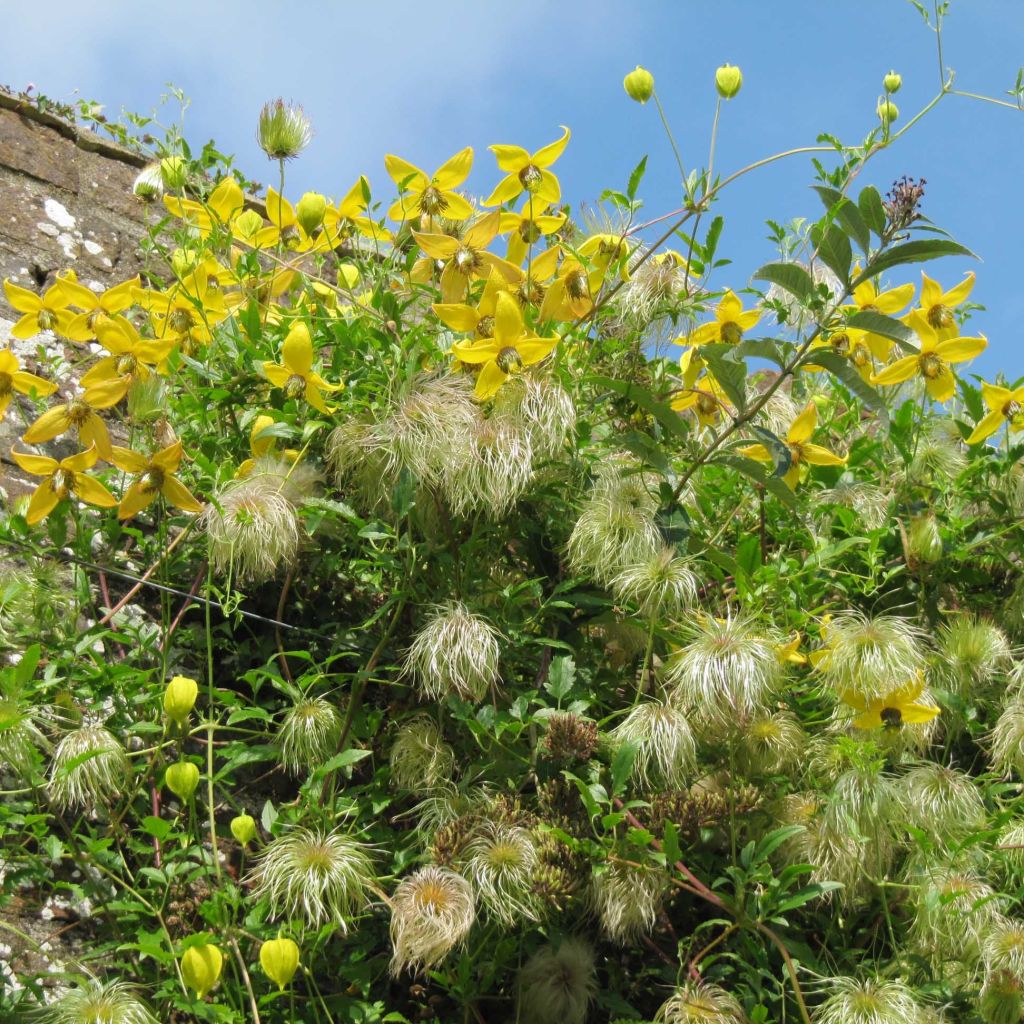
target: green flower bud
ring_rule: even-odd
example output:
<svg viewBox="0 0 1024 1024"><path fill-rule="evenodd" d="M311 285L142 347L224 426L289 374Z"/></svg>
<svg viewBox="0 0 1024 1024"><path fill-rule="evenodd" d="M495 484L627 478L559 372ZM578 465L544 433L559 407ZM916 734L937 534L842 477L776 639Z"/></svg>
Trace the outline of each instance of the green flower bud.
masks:
<svg viewBox="0 0 1024 1024"><path fill-rule="evenodd" d="M186 248L176 248L171 255L171 264L178 278L183 278L198 266L199 256L195 250Z"/></svg>
<svg viewBox="0 0 1024 1024"><path fill-rule="evenodd" d="M897 120L899 116L899 109L891 100L885 99L879 102L876 111L880 120L886 125Z"/></svg>
<svg viewBox="0 0 1024 1024"><path fill-rule="evenodd" d="M654 79L651 73L638 64L633 71L626 75L623 81L624 89L630 98L642 104L647 102L653 94L654 88Z"/></svg>
<svg viewBox="0 0 1024 1024"><path fill-rule="evenodd" d="M196 765L190 762L180 761L167 767L165 774L165 784L169 790L184 801L190 800L194 794L198 786L200 778L200 772Z"/></svg>
<svg viewBox="0 0 1024 1024"><path fill-rule="evenodd" d="M735 97L740 90L743 80L741 70L737 67L726 64L717 69L715 75L715 82L717 91L722 98L729 99Z"/></svg>
<svg viewBox="0 0 1024 1024"><path fill-rule="evenodd" d="M188 987L194 990L201 1000L216 983L221 973L223 965L223 956L217 946L207 943L203 943L191 947L181 956L180 965L182 977Z"/></svg>
<svg viewBox="0 0 1024 1024"><path fill-rule="evenodd" d="M170 190L181 189L187 181L187 172L188 168L187 161L181 156L164 157L160 162L160 173L164 187Z"/></svg>
<svg viewBox="0 0 1024 1024"><path fill-rule="evenodd" d="M327 207L327 198L321 194L313 192L306 192L298 202L295 209L297 221L308 235L312 235L322 224Z"/></svg>
<svg viewBox="0 0 1024 1024"><path fill-rule="evenodd" d="M248 845L256 836L257 832L254 818L246 813L233 818L230 823L230 831L238 843L244 846Z"/></svg>
<svg viewBox="0 0 1024 1024"><path fill-rule="evenodd" d="M930 565L940 561L943 551L943 544L938 523L933 515L923 515L912 519L907 530L907 553L912 564L921 565Z"/></svg>
<svg viewBox="0 0 1024 1024"><path fill-rule="evenodd" d="M174 676L168 685L165 691L163 703L164 710L168 717L180 725L184 723L194 707L198 693L198 683L193 679L182 676Z"/></svg>
<svg viewBox="0 0 1024 1024"><path fill-rule="evenodd" d="M884 76L883 85L887 93L892 94L898 92L902 84L902 79L899 74L892 70Z"/></svg>
<svg viewBox="0 0 1024 1024"><path fill-rule="evenodd" d="M299 946L289 938L279 938L264 942L261 947L259 957L262 968L269 978L277 984L282 991L291 981L298 967L299 961Z"/></svg>
<svg viewBox="0 0 1024 1024"><path fill-rule="evenodd" d="M312 137L312 127L301 106L286 104L281 98L264 105L260 112L257 127L257 142L271 159L285 160L294 158L307 146Z"/></svg>
<svg viewBox="0 0 1024 1024"><path fill-rule="evenodd" d="M1022 1001L1021 985L1009 971L999 970L987 977L981 992L979 1007L986 1024L1015 1024L1020 1020L1024 1005Z"/></svg>

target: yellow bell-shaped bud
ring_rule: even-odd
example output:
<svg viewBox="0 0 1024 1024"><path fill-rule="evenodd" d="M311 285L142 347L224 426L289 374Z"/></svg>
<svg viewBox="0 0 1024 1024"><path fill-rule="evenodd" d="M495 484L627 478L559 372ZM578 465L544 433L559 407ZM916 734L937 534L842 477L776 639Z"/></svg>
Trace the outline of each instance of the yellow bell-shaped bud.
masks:
<svg viewBox="0 0 1024 1024"><path fill-rule="evenodd" d="M264 971L271 980L277 983L282 990L290 983L298 967L299 961L299 946L289 938L279 938L264 942L261 947L259 956L261 965Z"/></svg>
<svg viewBox="0 0 1024 1024"><path fill-rule="evenodd" d="M188 987L194 990L201 1000L216 983L221 973L223 965L223 956L217 946L207 943L203 943L191 947L181 956L180 964L182 977Z"/></svg>
<svg viewBox="0 0 1024 1024"><path fill-rule="evenodd" d="M250 815L244 813L233 818L230 823L230 830L233 836L240 845L245 846L255 838L257 833L255 819Z"/></svg>
<svg viewBox="0 0 1024 1024"><path fill-rule="evenodd" d="M295 210L297 221L308 235L312 235L322 224L328 206L326 196L313 192L306 192L297 203Z"/></svg>
<svg viewBox="0 0 1024 1024"><path fill-rule="evenodd" d="M165 713L175 722L181 725L186 721L194 706L198 695L198 684L194 679L183 676L176 676L168 683L164 696L163 705Z"/></svg>
<svg viewBox="0 0 1024 1024"><path fill-rule="evenodd" d="M633 71L626 75L623 81L624 89L630 98L642 104L647 102L653 96L654 86L654 79L652 74L644 68L638 65Z"/></svg>
<svg viewBox="0 0 1024 1024"><path fill-rule="evenodd" d="M743 80L741 70L735 66L725 64L717 69L715 75L715 82L717 91L722 98L730 99L739 93Z"/></svg>
<svg viewBox="0 0 1024 1024"><path fill-rule="evenodd" d="M169 766L165 773L165 784L169 790L184 801L190 800L194 794L199 784L200 774L198 767L193 763L185 761L180 761Z"/></svg>

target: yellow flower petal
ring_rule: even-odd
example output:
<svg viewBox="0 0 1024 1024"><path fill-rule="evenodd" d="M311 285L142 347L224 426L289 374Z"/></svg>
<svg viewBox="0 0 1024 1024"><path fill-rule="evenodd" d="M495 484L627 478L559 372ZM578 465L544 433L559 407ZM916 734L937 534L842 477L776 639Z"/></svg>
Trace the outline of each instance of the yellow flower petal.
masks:
<svg viewBox="0 0 1024 1024"><path fill-rule="evenodd" d="M426 188L429 184L429 179L425 172L402 158L390 154L385 156L384 160L386 171L396 185L403 186L407 189L419 192Z"/></svg>
<svg viewBox="0 0 1024 1024"><path fill-rule="evenodd" d="M817 407L813 401L807 404L791 425L787 434L787 440L792 443L797 444L807 441L812 436L817 424Z"/></svg>
<svg viewBox="0 0 1024 1024"><path fill-rule="evenodd" d="M308 327L304 322L300 322L291 327L282 346L283 364L294 374L306 377L312 368L313 353L311 335Z"/></svg>
<svg viewBox="0 0 1024 1024"><path fill-rule="evenodd" d="M166 500L172 505L186 512L195 513L202 511L203 506L175 476L167 476L164 481L161 491Z"/></svg>
<svg viewBox="0 0 1024 1024"><path fill-rule="evenodd" d="M51 481L47 480L40 484L32 494L26 514L26 520L29 525L33 525L47 516L58 503L60 499L53 487Z"/></svg>
<svg viewBox="0 0 1024 1024"><path fill-rule="evenodd" d="M505 145L497 144L488 147L495 155L499 169L510 174L516 174L521 170L528 166L531 160L529 152L522 147L514 145Z"/></svg>
<svg viewBox="0 0 1024 1024"><path fill-rule="evenodd" d="M499 182L488 198L484 201L483 206L493 206L509 202L515 199L524 189L517 174L510 174Z"/></svg>
<svg viewBox="0 0 1024 1024"><path fill-rule="evenodd" d="M521 313L518 305L512 297L505 292L497 294L495 310L495 323L493 335L495 343L499 349L505 346L514 345L523 334L523 323Z"/></svg>
<svg viewBox="0 0 1024 1024"><path fill-rule="evenodd" d="M468 176L472 167L474 153L472 147L466 147L447 160L436 172L433 179L434 183L439 189L448 190L455 188L463 183Z"/></svg>
<svg viewBox="0 0 1024 1024"><path fill-rule="evenodd" d="M3 285L9 304L17 311L26 314L37 314L43 307L42 300L37 294L14 284L6 279Z"/></svg>
<svg viewBox="0 0 1024 1024"><path fill-rule="evenodd" d="M972 359L984 351L987 346L987 339L983 336L966 338L962 337L949 339L938 343L935 349L936 354L947 363L957 363Z"/></svg>
<svg viewBox="0 0 1024 1024"><path fill-rule="evenodd" d="M960 304L967 299L973 289L975 282L975 274L969 271L962 282L947 291L942 295L940 300L942 304L948 307L954 307Z"/></svg>
<svg viewBox="0 0 1024 1024"><path fill-rule="evenodd" d="M815 444L806 443L801 446L801 456L804 462L813 465L829 466L844 465L847 460L823 447Z"/></svg>
<svg viewBox="0 0 1024 1024"><path fill-rule="evenodd" d="M901 383L911 378L917 370L918 364L918 356L911 355L900 359L872 376L871 382L876 385L891 385Z"/></svg>
<svg viewBox="0 0 1024 1024"><path fill-rule="evenodd" d="M544 168L548 167L557 160L564 150L571 136L569 128L561 125L563 133L562 137L554 142L543 147L534 153L530 162L539 168Z"/></svg>
<svg viewBox="0 0 1024 1024"><path fill-rule="evenodd" d="M130 486L123 494L118 511L119 518L123 520L129 519L150 505L156 497L157 491L151 487L145 486L140 480Z"/></svg>
<svg viewBox="0 0 1024 1024"><path fill-rule="evenodd" d="M74 480L73 490L84 502L98 507L107 508L118 506L117 500L101 482L86 474L76 472Z"/></svg>
<svg viewBox="0 0 1024 1024"><path fill-rule="evenodd" d="M507 374L502 371L495 360L485 364L478 375L475 390L475 395L479 400L484 401L494 396L507 378Z"/></svg>
<svg viewBox="0 0 1024 1024"><path fill-rule="evenodd" d="M58 461L48 456L19 452L12 448L11 455L17 465L26 472L39 476L50 476L60 467Z"/></svg>

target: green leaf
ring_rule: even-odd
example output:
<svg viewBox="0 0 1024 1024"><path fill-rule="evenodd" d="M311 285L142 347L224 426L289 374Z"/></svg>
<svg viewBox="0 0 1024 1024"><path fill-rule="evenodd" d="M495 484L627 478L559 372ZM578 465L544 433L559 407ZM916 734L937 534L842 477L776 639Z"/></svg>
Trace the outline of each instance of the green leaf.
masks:
<svg viewBox="0 0 1024 1024"><path fill-rule="evenodd" d="M795 263L771 263L761 267L753 275L753 279L767 281L777 285L794 296L803 304L807 304L815 294L816 287L812 277L804 268Z"/></svg>
<svg viewBox="0 0 1024 1024"><path fill-rule="evenodd" d="M160 841L164 841L173 830L172 824L158 817L152 816L145 816L140 823L142 830Z"/></svg>
<svg viewBox="0 0 1024 1024"><path fill-rule="evenodd" d="M14 681L20 687L25 687L33 677L41 657L41 645L33 644L24 651L21 659L14 668Z"/></svg>
<svg viewBox="0 0 1024 1024"><path fill-rule="evenodd" d="M666 820L664 827L664 835L662 843L663 852L669 865L673 865L681 859L681 850L678 837L679 833L677 826L672 821Z"/></svg>
<svg viewBox="0 0 1024 1024"><path fill-rule="evenodd" d="M773 477L783 477L792 466L792 453L788 445L773 432L763 427L752 424L750 428L767 450L772 459L773 467Z"/></svg>
<svg viewBox="0 0 1024 1024"><path fill-rule="evenodd" d="M783 368L785 364L785 357L779 347L779 343L772 339L766 338L762 339L750 339L741 341L733 347L737 357L744 358L748 356L768 360Z"/></svg>
<svg viewBox="0 0 1024 1024"><path fill-rule="evenodd" d="M748 576L752 575L762 564L761 553L761 541L759 536L754 532L743 537L737 545L736 552L736 561Z"/></svg>
<svg viewBox="0 0 1024 1024"><path fill-rule="evenodd" d="M618 794L623 790L631 774L638 749L638 744L634 742L623 742L619 746L614 755L611 766L612 786L613 793Z"/></svg>
<svg viewBox="0 0 1024 1024"><path fill-rule="evenodd" d="M709 263L713 261L719 239L724 226L724 220L722 216L717 216L713 219L705 238L702 254L705 261Z"/></svg>
<svg viewBox="0 0 1024 1024"><path fill-rule="evenodd" d="M895 342L908 351L917 352L917 347L914 343L914 332L900 321L881 313L871 310L855 312L847 318L847 326L867 331Z"/></svg>
<svg viewBox="0 0 1024 1024"><path fill-rule="evenodd" d="M658 401L649 391L635 383L601 376L591 378L590 382L598 387L605 388L626 399L632 401L651 415L668 433L678 436L687 436L688 430L685 422L669 404Z"/></svg>
<svg viewBox="0 0 1024 1024"><path fill-rule="evenodd" d="M371 755L373 751L366 749L351 748L335 755L321 766L320 771L326 774L351 765L363 760Z"/></svg>
<svg viewBox="0 0 1024 1024"><path fill-rule="evenodd" d="M819 225L815 225L811 232L811 238L816 247L819 257L836 275L844 286L848 285L853 255L849 239L844 231L837 225L832 224L823 230Z"/></svg>
<svg viewBox="0 0 1024 1024"><path fill-rule="evenodd" d="M827 893L843 887L842 883L830 881L819 883L813 883L803 888L789 897L783 900L773 908L773 914L781 914L799 907Z"/></svg>
<svg viewBox="0 0 1024 1024"><path fill-rule="evenodd" d="M860 193L858 199L858 209L865 223L881 239L885 231L887 223L887 218L879 192L874 186L867 186Z"/></svg>
<svg viewBox="0 0 1024 1024"><path fill-rule="evenodd" d="M887 406L879 392L864 380L846 357L828 349L816 349L807 353L800 363L809 363L823 367L831 373L866 406L872 410L888 431L889 425L889 414Z"/></svg>
<svg viewBox="0 0 1024 1024"><path fill-rule="evenodd" d="M761 464L744 456L725 454L714 458L715 462L729 467L746 476L763 487L794 512L799 512L799 505L793 492L781 479L769 475Z"/></svg>
<svg viewBox="0 0 1024 1024"><path fill-rule="evenodd" d="M634 169L630 175L627 188L627 195L630 201L635 199L640 183L645 173L648 158L646 154Z"/></svg>
<svg viewBox="0 0 1024 1024"><path fill-rule="evenodd" d="M734 346L720 343L701 345L700 356L737 410L742 410L746 402L746 387L747 367L742 358L737 358Z"/></svg>
<svg viewBox="0 0 1024 1024"><path fill-rule="evenodd" d="M854 240L861 250L867 255L870 245L870 231L858 207L838 190L830 186L813 186L830 215L834 216L850 238Z"/></svg>
<svg viewBox="0 0 1024 1024"><path fill-rule="evenodd" d="M975 254L964 246L949 239L938 238L912 240L892 247L878 254L853 283L854 287L891 268L912 263L922 262L946 256L964 256L977 258Z"/></svg>
<svg viewBox="0 0 1024 1024"><path fill-rule="evenodd" d="M571 692L576 676L576 669L574 659L570 656L560 656L552 660L544 687L555 699L561 701Z"/></svg>

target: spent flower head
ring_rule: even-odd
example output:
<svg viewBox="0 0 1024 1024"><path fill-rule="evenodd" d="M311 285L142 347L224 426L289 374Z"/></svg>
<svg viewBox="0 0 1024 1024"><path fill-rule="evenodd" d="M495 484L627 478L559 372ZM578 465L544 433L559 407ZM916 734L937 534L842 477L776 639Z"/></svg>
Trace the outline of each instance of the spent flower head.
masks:
<svg viewBox="0 0 1024 1024"><path fill-rule="evenodd" d="M537 844L533 835L527 827L486 820L474 831L466 846L465 870L479 898L494 918L507 929L525 920L536 920L538 916L537 901L533 890L534 874L538 864Z"/></svg>
<svg viewBox="0 0 1024 1024"><path fill-rule="evenodd" d="M134 985L118 980L106 982L91 978L71 989L45 1010L41 1017L45 1024L157 1024L157 1020Z"/></svg>
<svg viewBox="0 0 1024 1024"><path fill-rule="evenodd" d="M287 160L298 156L310 142L313 134L311 122L300 106L288 103L279 98L265 104L260 111L257 124L257 142L270 159Z"/></svg>
<svg viewBox="0 0 1024 1024"><path fill-rule="evenodd" d="M342 719L336 707L325 698L319 697L304 697L296 701L286 710L277 734L277 739L281 752L281 764L287 771L298 774L323 763L337 752L342 729Z"/></svg>
<svg viewBox="0 0 1024 1024"><path fill-rule="evenodd" d="M497 631L483 618L473 613L462 602L451 602L435 609L425 624L416 635L405 659L406 671L415 676L427 697L439 699L452 694L478 703L497 681L500 650Z"/></svg>
<svg viewBox="0 0 1024 1024"><path fill-rule="evenodd" d="M597 991L594 949L582 939L568 937L555 944L547 944L539 948L526 962L519 971L517 987L519 1015L520 1019L538 1024L583 1024L590 1004Z"/></svg>
<svg viewBox="0 0 1024 1024"><path fill-rule="evenodd" d="M719 986L711 983L687 980L659 1009L655 1017L656 1024L746 1024L747 1018L737 998Z"/></svg>
<svg viewBox="0 0 1024 1024"><path fill-rule="evenodd" d="M127 791L131 768L126 752L120 742L103 726L86 724L64 735L54 751L50 769L49 794L56 805L65 810L76 808L91 811L104 804L113 802Z"/></svg>
<svg viewBox="0 0 1024 1024"><path fill-rule="evenodd" d="M399 729L392 745L389 757L390 778L393 785L400 789L423 794L428 793L441 784L450 781L455 769L455 755L451 746L446 743L440 728L433 719L425 715L420 715L404 723Z"/></svg>
<svg viewBox="0 0 1024 1024"><path fill-rule="evenodd" d="M390 972L397 977L403 970L424 971L436 968L453 949L466 938L476 918L473 890L469 883L459 874L447 868L429 865L402 879L391 899L391 920L390 931L393 950Z"/></svg>
<svg viewBox="0 0 1024 1024"><path fill-rule="evenodd" d="M925 1010L918 1001L912 989L902 981L889 981L878 978L859 979L848 977L836 977L827 980L828 996L815 1012L813 1019L814 1024L925 1024Z"/></svg>

